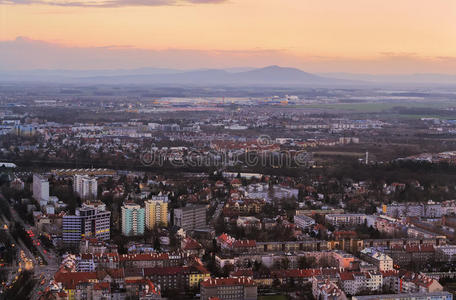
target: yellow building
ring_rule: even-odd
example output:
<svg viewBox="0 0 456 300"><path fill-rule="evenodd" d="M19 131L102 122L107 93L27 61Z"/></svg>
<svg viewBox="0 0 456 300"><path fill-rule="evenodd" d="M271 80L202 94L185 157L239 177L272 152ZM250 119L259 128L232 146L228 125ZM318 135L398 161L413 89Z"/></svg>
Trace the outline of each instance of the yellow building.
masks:
<svg viewBox="0 0 456 300"><path fill-rule="evenodd" d="M168 196L153 196L152 199L145 202L146 214L146 229L153 229L154 227L159 225L166 226L168 225Z"/></svg>
<svg viewBox="0 0 456 300"><path fill-rule="evenodd" d="M205 279L210 278L210 273L206 268L201 265L194 265L196 266L192 266L191 271L189 275L189 285L191 288L195 288L199 286L199 283Z"/></svg>
<svg viewBox="0 0 456 300"><path fill-rule="evenodd" d="M75 298L75 289L64 289L64 291L65 291L67 295L69 300L74 300Z"/></svg>

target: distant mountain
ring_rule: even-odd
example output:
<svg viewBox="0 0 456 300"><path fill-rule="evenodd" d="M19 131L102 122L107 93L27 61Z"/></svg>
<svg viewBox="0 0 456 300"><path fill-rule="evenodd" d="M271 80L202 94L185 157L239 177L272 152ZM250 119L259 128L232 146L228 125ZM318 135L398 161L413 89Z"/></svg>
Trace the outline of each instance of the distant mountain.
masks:
<svg viewBox="0 0 456 300"><path fill-rule="evenodd" d="M235 86L258 85L291 85L295 86L306 85L343 85L357 83L361 83L351 80L329 78L307 73L295 68L288 68L277 66L269 66L262 68L247 68L215 69L183 70L147 68L127 70L42 70L20 71L0 71L0 81L24 81L87 84L147 84L156 85L160 84L169 85L226 85Z"/></svg>
<svg viewBox="0 0 456 300"><path fill-rule="evenodd" d="M235 74L235 79L243 82L266 83L280 83L301 84L305 83L316 82L315 83L327 80L327 78L323 78L309 73L307 73L295 68L287 68L276 66L269 66L264 68L263 68Z"/></svg>

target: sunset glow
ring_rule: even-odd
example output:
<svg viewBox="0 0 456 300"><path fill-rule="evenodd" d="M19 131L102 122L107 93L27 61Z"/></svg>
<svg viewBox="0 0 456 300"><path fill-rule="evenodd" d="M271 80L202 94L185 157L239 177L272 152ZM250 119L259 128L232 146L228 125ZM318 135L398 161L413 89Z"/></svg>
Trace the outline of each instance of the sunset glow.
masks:
<svg viewBox="0 0 456 300"><path fill-rule="evenodd" d="M388 70L376 70L376 60L398 61L398 67L390 66L390 73L399 73L404 71L439 72L454 73L456 54L456 2L452 0L427 1L423 0L380 1L348 0L343 1L323 0L239 0L217 1L131 1L89 2L85 0L75 1L26 1L0 0L0 41L14 41L19 36L32 40L54 44L59 47L82 47L86 48L107 47L133 49L201 51L208 52L213 58L210 63L202 63L201 67L249 66L249 57L255 57L260 51L265 59L254 59L251 64L260 65L279 63L320 71L343 71L349 62L354 72L388 72ZM408 70L406 61L418 61L420 67ZM194 67L190 61L168 67ZM221 60L226 56L232 57L227 60Z"/></svg>

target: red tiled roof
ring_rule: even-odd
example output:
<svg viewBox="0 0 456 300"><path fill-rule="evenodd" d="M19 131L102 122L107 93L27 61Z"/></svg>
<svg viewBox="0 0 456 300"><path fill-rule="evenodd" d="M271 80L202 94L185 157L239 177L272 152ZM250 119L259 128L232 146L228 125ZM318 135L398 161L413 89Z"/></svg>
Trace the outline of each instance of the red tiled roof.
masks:
<svg viewBox="0 0 456 300"><path fill-rule="evenodd" d="M238 277L242 276L247 277L252 277L253 275L253 270L249 269L239 269L239 270L231 272L230 276L234 277Z"/></svg>
<svg viewBox="0 0 456 300"><path fill-rule="evenodd" d="M291 269L289 270L278 270L272 271L272 275L277 278L307 278L323 274L321 269Z"/></svg>
<svg viewBox="0 0 456 300"><path fill-rule="evenodd" d="M354 280L354 276L353 272L341 272L340 275L340 279L343 281L350 280Z"/></svg>
<svg viewBox="0 0 456 300"><path fill-rule="evenodd" d="M201 244L200 244L196 241L194 239L190 238L186 237L188 238L185 238L183 242L184 242L185 246L181 249L184 250L197 250L202 248Z"/></svg>
<svg viewBox="0 0 456 300"><path fill-rule="evenodd" d="M408 252L434 252L435 250L433 245L406 245L405 247L405 251Z"/></svg>
<svg viewBox="0 0 456 300"><path fill-rule="evenodd" d="M199 271L200 273L205 274L210 274L210 273L203 265L199 264L194 264L192 267Z"/></svg>
<svg viewBox="0 0 456 300"><path fill-rule="evenodd" d="M59 270L54 276L55 281L57 282L61 282L63 286L67 289L74 289L77 284L85 282L89 282L91 280L97 280L97 273L95 272L67 272L63 270Z"/></svg>
<svg viewBox="0 0 456 300"><path fill-rule="evenodd" d="M110 277L118 279L126 277L125 276L123 267L118 269L107 269L106 271L109 275Z"/></svg>

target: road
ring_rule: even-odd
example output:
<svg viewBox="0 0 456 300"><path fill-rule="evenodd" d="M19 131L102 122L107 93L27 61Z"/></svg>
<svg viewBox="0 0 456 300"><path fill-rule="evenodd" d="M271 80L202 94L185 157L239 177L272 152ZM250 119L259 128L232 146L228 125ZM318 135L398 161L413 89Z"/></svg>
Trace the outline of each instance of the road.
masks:
<svg viewBox="0 0 456 300"><path fill-rule="evenodd" d="M32 240L35 247L44 259L47 264L38 264L36 258L32 255L35 260L34 267L34 277L37 281L31 296L31 300L36 300L40 297L40 292L43 291L52 279L59 266L59 260L58 255L51 250L44 249L42 244L40 241L39 236L35 227L25 223L20 217L14 208L11 208L11 213L15 220L16 220L23 226L25 230L29 235ZM44 285L40 283L44 281Z"/></svg>
<svg viewBox="0 0 456 300"><path fill-rule="evenodd" d="M8 229L7 232L11 240L14 241L19 253L18 258L20 259L17 267L14 263L10 268L11 272L9 276L13 281L18 276L21 271L28 269L32 269L34 273L34 277L37 282L31 295L31 299L35 300L39 298L39 292L45 288L53 277L59 266L60 262L58 255L53 251L44 249L41 243L35 227L25 223L15 209L10 204L11 219L21 224L32 240L35 247L44 259L46 264L40 264L35 256L24 244L23 241L12 236ZM11 225L4 219L5 224ZM0 199L5 197L1 194L0 194ZM44 280L44 284L40 283Z"/></svg>

